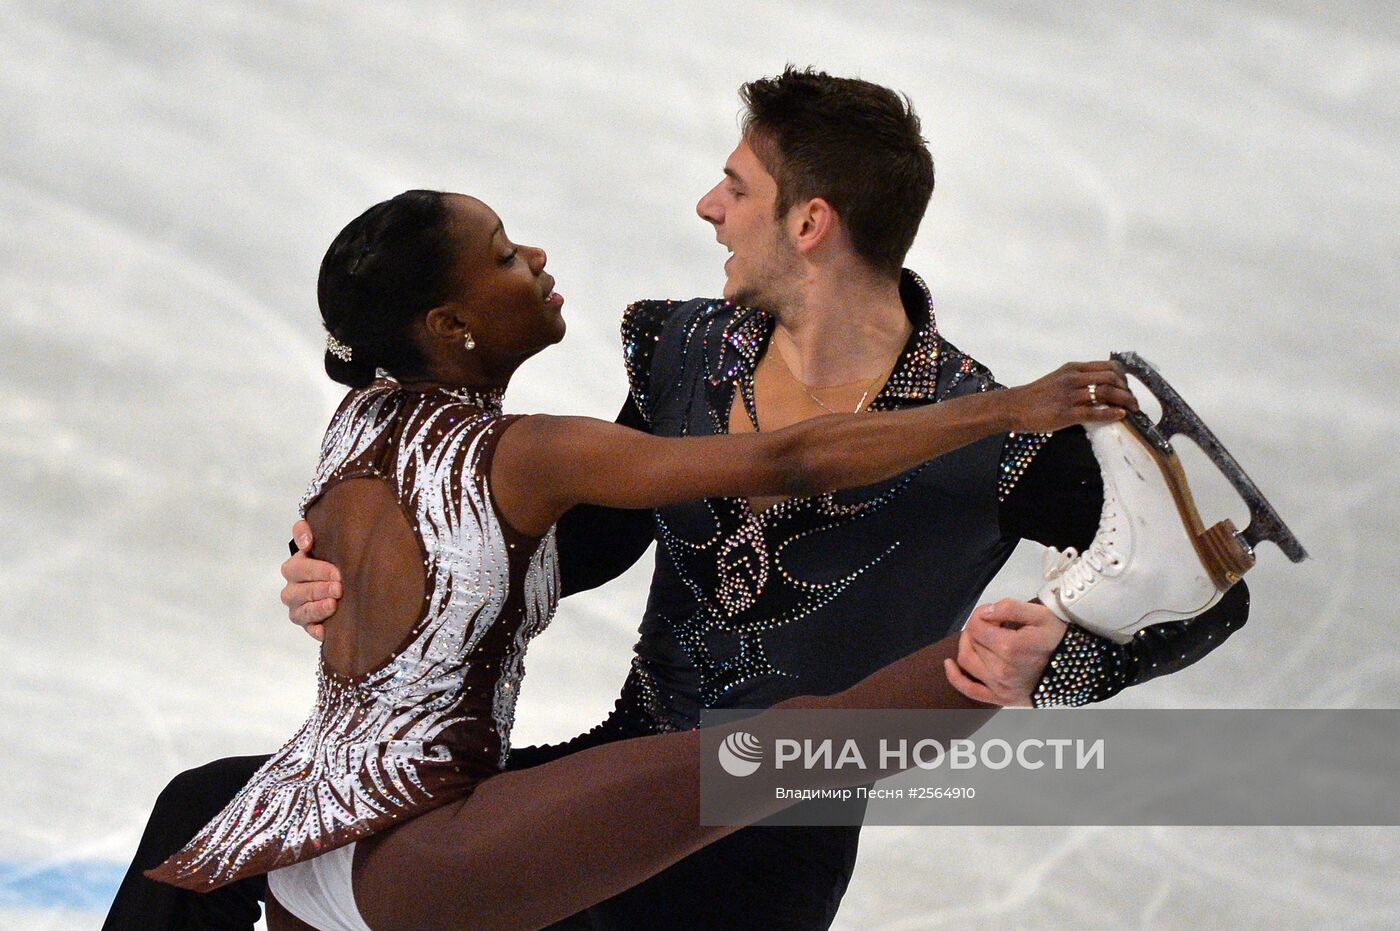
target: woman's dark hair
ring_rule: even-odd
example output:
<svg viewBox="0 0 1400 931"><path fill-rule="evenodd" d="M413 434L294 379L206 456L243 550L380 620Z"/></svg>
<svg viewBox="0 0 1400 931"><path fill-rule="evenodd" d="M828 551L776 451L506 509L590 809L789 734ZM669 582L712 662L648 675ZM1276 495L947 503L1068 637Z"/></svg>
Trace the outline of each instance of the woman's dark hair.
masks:
<svg viewBox="0 0 1400 931"><path fill-rule="evenodd" d="M840 78L808 68L800 70L789 65L781 75L745 83L739 91L745 108L741 128L760 161L777 182L776 213L781 219L796 202L816 197L824 197L841 216L856 252L875 268L896 276L917 232L934 187L934 167L911 102L890 89L860 79Z"/></svg>
<svg viewBox="0 0 1400 931"><path fill-rule="evenodd" d="M437 191L411 190L371 207L350 223L334 239L321 263L317 293L322 319L328 333L351 351L348 362L327 350L324 361L327 374L337 382L356 388L369 385L379 367L402 379L420 371L425 361L411 334L410 323L446 301L452 290L455 250L447 228L446 194Z"/></svg>

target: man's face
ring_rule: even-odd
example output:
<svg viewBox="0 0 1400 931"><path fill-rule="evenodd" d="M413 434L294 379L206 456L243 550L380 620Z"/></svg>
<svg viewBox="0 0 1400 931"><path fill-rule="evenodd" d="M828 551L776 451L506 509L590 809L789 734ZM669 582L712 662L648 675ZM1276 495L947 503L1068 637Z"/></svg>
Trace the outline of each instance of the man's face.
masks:
<svg viewBox="0 0 1400 931"><path fill-rule="evenodd" d="M717 240L732 252L725 264L726 280L723 296L734 303L776 312L789 298L800 277L800 265L797 252L786 227L775 215L777 184L746 141L741 141L726 162L723 179L700 199L696 208L699 216L715 228Z"/></svg>

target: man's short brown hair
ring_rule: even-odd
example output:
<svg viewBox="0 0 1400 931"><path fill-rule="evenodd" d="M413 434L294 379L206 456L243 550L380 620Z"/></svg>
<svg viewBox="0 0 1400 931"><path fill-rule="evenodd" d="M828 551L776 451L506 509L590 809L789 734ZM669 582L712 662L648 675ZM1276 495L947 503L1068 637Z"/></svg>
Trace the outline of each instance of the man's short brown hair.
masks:
<svg viewBox="0 0 1400 931"><path fill-rule="evenodd" d="M914 239L934 187L933 161L921 133L921 124L909 99L887 88L859 79L833 77L823 72L789 66L779 76L747 82L739 91L745 110L742 122L743 135L777 183L777 211L780 218L796 203L816 196L828 201L842 219L858 255L882 272L897 273Z"/></svg>

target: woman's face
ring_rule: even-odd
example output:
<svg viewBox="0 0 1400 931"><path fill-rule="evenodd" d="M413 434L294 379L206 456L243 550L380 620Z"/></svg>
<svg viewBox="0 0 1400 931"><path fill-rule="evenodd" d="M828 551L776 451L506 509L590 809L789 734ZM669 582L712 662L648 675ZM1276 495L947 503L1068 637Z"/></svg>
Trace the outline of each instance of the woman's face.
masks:
<svg viewBox="0 0 1400 931"><path fill-rule="evenodd" d="M458 245L458 269L462 290L459 300L472 318L471 333L479 349L514 357L528 356L562 339L566 328L561 311L564 299L554 291L555 278L544 271L547 256L541 248L515 244L508 238L499 217L485 203L463 194L448 195L449 224Z"/></svg>

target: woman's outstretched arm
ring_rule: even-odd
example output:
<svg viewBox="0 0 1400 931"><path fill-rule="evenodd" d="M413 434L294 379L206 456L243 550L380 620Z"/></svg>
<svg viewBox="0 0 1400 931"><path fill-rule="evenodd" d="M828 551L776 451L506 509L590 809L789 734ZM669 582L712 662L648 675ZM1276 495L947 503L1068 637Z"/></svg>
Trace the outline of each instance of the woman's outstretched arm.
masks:
<svg viewBox="0 0 1400 931"><path fill-rule="evenodd" d="M1031 384L893 412L824 415L769 433L671 438L658 437L590 418L534 416L517 421L501 437L492 469L492 483L497 503L508 520L525 533L541 534L571 506L584 503L633 508L654 507L705 497L761 495L809 495L876 482L990 435L1012 431L1049 432L1076 423L1115 421L1137 406L1122 375L1111 361L1070 363ZM1091 404L1089 385L1097 387Z"/></svg>

